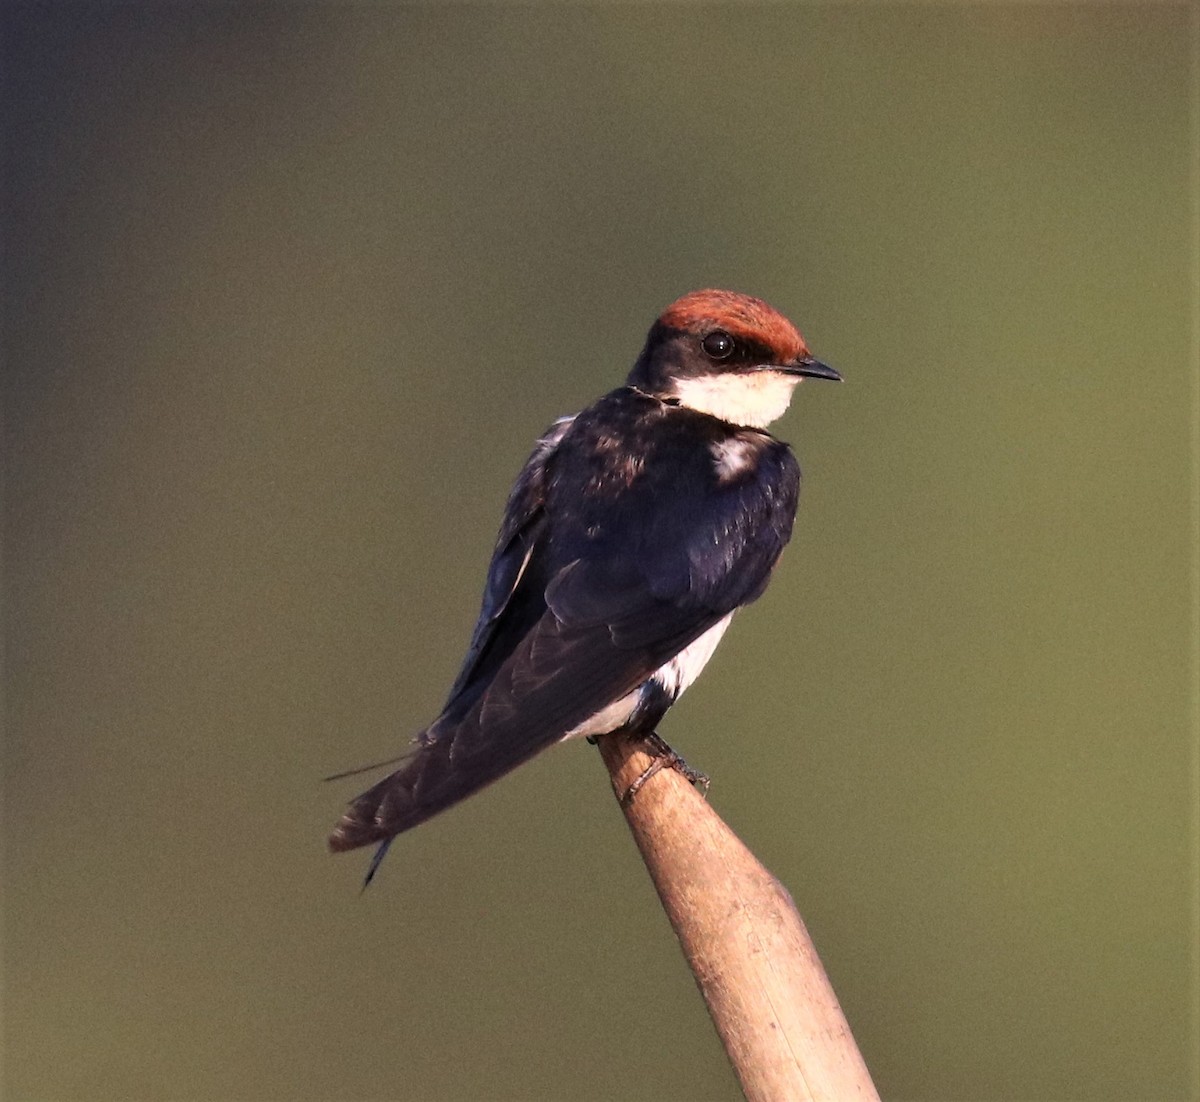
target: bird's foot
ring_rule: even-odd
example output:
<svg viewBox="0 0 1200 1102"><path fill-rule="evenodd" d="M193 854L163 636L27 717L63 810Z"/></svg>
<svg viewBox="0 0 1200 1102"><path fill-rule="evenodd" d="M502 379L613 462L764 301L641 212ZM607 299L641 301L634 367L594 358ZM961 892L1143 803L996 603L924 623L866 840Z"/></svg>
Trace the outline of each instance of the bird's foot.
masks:
<svg viewBox="0 0 1200 1102"><path fill-rule="evenodd" d="M693 768L678 754L654 731L644 737L646 742L650 745L655 755L649 766L633 781L620 800L622 806L628 806L647 781L664 767L671 767L681 774L690 783L699 788L702 795L706 797L710 782L709 776Z"/></svg>

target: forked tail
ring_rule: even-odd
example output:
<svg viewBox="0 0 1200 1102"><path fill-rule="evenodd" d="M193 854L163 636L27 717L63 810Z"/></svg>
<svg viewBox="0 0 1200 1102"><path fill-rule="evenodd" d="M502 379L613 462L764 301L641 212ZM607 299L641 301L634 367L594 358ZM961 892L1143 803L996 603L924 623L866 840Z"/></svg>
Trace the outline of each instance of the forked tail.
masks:
<svg viewBox="0 0 1200 1102"><path fill-rule="evenodd" d="M449 734L439 738L425 738L399 768L362 793L349 804L328 840L330 850L340 852L385 841L416 826L503 776L537 752L539 746L512 747L509 754L465 752L463 741Z"/></svg>

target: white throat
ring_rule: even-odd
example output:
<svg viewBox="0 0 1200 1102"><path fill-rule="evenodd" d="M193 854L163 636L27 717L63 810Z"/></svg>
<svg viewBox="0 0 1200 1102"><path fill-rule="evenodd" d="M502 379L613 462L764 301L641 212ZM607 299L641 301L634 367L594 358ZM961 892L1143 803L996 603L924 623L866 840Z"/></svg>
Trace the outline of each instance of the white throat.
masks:
<svg viewBox="0 0 1200 1102"><path fill-rule="evenodd" d="M762 370L744 374L735 372L674 380L675 395L683 406L711 415L734 424L762 429L786 412L796 386L800 381L800 377L770 370Z"/></svg>

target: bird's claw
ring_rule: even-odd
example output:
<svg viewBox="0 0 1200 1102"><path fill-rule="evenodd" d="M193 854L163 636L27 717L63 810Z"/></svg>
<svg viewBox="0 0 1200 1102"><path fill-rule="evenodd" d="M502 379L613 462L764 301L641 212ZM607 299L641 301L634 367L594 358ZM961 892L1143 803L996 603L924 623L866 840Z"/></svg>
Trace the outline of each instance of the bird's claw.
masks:
<svg viewBox="0 0 1200 1102"><path fill-rule="evenodd" d="M710 778L702 772L693 768L656 733L652 732L644 740L653 748L654 756L650 764L630 785L620 799L622 807L628 807L636 795L648 780L663 768L669 766L682 775L687 781L700 790L702 796L706 797L710 782Z"/></svg>

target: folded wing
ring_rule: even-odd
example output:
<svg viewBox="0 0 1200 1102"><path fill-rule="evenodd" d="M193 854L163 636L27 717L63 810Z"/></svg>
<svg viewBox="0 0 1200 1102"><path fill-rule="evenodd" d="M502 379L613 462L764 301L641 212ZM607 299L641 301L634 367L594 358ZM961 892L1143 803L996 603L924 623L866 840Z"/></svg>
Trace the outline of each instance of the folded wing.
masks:
<svg viewBox="0 0 1200 1102"><path fill-rule="evenodd" d="M620 390L542 438L518 480L508 504L471 646L442 715L417 739L408 761L350 804L330 839L331 849L342 850L390 839L498 779L640 684L715 623L762 591L791 531L800 474L787 447L771 439L769 492L754 478L729 487L715 484L705 434L715 432L712 419L672 409L672 431L626 442L645 456L645 470L670 471L674 484L664 485L652 476L611 486L604 477L611 463L612 416L603 403L649 401ZM668 448L668 455L646 455L655 448Z"/></svg>

